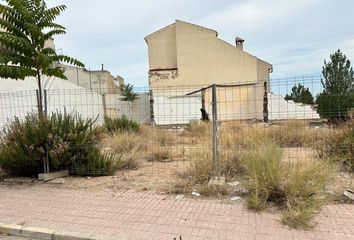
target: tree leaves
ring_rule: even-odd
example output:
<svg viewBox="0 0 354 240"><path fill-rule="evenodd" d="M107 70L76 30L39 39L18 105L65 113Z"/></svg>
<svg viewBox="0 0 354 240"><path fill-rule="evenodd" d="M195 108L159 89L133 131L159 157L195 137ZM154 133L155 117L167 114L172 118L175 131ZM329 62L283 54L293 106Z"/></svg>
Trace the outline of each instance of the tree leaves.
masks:
<svg viewBox="0 0 354 240"><path fill-rule="evenodd" d="M58 61L66 63L80 67L84 67L85 65L81 62L78 60L65 55L56 55L52 57L53 62L54 61Z"/></svg>
<svg viewBox="0 0 354 240"><path fill-rule="evenodd" d="M285 100L292 100L296 103L311 104L315 103L314 102L314 98L311 93L309 89L310 88L305 88L304 85L300 84L293 86L292 91L290 95L287 94L285 98Z"/></svg>
<svg viewBox="0 0 354 240"><path fill-rule="evenodd" d="M0 65L0 76L4 78L10 78L18 80L19 79L24 80L26 77L31 76L36 76L36 71L33 69L25 67L19 66L12 66Z"/></svg>
<svg viewBox="0 0 354 240"><path fill-rule="evenodd" d="M134 86L131 84L125 84L122 89L121 94L122 98L121 99L122 101L133 102L139 99L138 94L134 92Z"/></svg>
<svg viewBox="0 0 354 240"><path fill-rule="evenodd" d="M330 62L324 61L323 71L322 71L324 79L321 80L323 87L323 92L317 96L318 111L321 116L328 118L332 120L341 120L346 118L349 110L354 107L354 74L353 69L350 62L342 52L339 50L334 53L330 55Z"/></svg>
<svg viewBox="0 0 354 240"><path fill-rule="evenodd" d="M5 29L5 32L0 32L0 44L6 49L0 50L0 77L19 79L23 79L27 76L38 76L38 73L42 75L53 76L64 79L66 79L63 68L54 67L56 62L61 62L80 67L84 67L84 64L76 59L65 55L58 55L54 49L45 47L46 41L57 35L65 34L65 27L59 24L53 22L60 14L60 13L66 9L66 5L59 5L48 9L45 2L41 0L5 0L6 5L0 3L0 26Z"/></svg>

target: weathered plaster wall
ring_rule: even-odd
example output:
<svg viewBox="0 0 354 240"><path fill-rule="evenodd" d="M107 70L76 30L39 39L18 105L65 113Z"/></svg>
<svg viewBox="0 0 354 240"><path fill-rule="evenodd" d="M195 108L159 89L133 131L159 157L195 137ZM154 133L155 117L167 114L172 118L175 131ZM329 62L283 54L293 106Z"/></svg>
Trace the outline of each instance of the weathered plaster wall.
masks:
<svg viewBox="0 0 354 240"><path fill-rule="evenodd" d="M60 64L60 66L64 68L65 74L69 81L75 84L94 91L98 93L103 94L120 93L120 88L114 84L115 78L107 71L89 71L83 68L79 68L71 66L65 65Z"/></svg>
<svg viewBox="0 0 354 240"><path fill-rule="evenodd" d="M228 83L247 83L256 82L259 80L267 80L269 76L268 70L272 65L259 60L255 57L218 38L216 32L202 27L180 21L176 21L176 23L147 37L149 52L149 59L150 69L169 69L177 66L177 70L174 70L173 78L161 78L166 81L160 81L161 77L156 72L150 73L150 83L152 87L171 86L185 86L198 85L203 86L215 83L223 84ZM174 55L169 53L176 51L175 61L177 65L171 64ZM176 40L175 42L170 39L175 36ZM163 56L169 56L167 61ZM175 29L175 35L172 33Z"/></svg>
<svg viewBox="0 0 354 240"><path fill-rule="evenodd" d="M168 69L177 68L176 44L176 27L174 24L166 27L156 32L151 39L148 35L145 40L149 42L148 46L149 50L149 69Z"/></svg>
<svg viewBox="0 0 354 240"><path fill-rule="evenodd" d="M263 119L264 83L269 80L269 71L271 65L253 56L218 38L216 31L188 23L177 20L174 24L167 27L150 35L146 39L148 44L150 69L149 74L149 80L150 86L154 93L154 98L159 97L166 96L171 98L184 95L180 90L187 89L194 91L212 84L243 84L248 83L252 85L238 86L232 88L222 89L218 88L219 116L221 120L246 119ZM211 96L210 91L207 91L205 97L207 111L211 113ZM176 69L170 69L173 57L175 57ZM175 51L176 48L176 56L168 53ZM163 56L169 56L167 61ZM162 89L168 89L171 91L162 91ZM176 41L171 40L175 35ZM196 106L198 111L201 106ZM183 98L185 102L188 98Z"/></svg>

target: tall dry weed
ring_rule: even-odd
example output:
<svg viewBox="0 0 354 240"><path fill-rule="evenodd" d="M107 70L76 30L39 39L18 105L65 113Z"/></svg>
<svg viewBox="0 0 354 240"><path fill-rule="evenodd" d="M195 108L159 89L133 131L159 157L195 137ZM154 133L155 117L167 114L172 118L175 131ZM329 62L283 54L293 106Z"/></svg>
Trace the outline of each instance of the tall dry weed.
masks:
<svg viewBox="0 0 354 240"><path fill-rule="evenodd" d="M119 169L135 169L139 167L141 162L141 155L147 150L148 146L146 142L140 136L135 133L129 132L121 132L123 133L118 133L106 135L103 139L100 144L102 151L113 155L120 159L119 163Z"/></svg>
<svg viewBox="0 0 354 240"><path fill-rule="evenodd" d="M319 162L299 161L295 163L283 162L281 149L276 145L272 143L268 143L258 147L246 155L245 162L246 171L249 181L247 187L250 193L248 201L248 207L256 210L260 210L266 207L270 202L279 206L284 209L283 222L291 227L300 228L308 228L312 226L312 220L317 211L324 203L321 194L331 176L331 171L332 167L327 162L321 161Z"/></svg>

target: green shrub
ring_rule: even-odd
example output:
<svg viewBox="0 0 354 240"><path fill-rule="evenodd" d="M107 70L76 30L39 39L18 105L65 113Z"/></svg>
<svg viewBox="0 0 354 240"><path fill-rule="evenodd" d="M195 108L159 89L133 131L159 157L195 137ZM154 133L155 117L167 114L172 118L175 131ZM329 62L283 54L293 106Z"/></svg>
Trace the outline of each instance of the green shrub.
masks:
<svg viewBox="0 0 354 240"><path fill-rule="evenodd" d="M354 172L354 127L350 130L352 131L348 130L346 134L344 134L343 138L340 144L340 149L342 149L341 156L344 158L342 159L344 166L344 168L352 172Z"/></svg>
<svg viewBox="0 0 354 240"><path fill-rule="evenodd" d="M343 168L343 170L347 171L354 172L354 123L350 124L334 129L325 135L321 140L316 143L315 148L319 157L325 159L331 160L331 161L340 163Z"/></svg>
<svg viewBox="0 0 354 240"><path fill-rule="evenodd" d="M311 220L317 211L325 201L320 196L327 182L331 176L331 168L328 163L322 162L316 163L312 161L299 161L295 163L287 162L282 162L282 152L275 144L268 144L260 146L248 153L245 160L247 173L249 180L247 187L250 193L250 196L247 203L250 209L260 210L266 207L268 203L274 204L284 209L283 222L291 227L300 228L307 228L312 226Z"/></svg>
<svg viewBox="0 0 354 240"><path fill-rule="evenodd" d="M131 131L135 132L139 131L140 126L139 125L138 123L133 120L128 119L126 116L124 116L120 118L111 118L107 116L106 115L104 119L105 123L104 125L108 132L114 132Z"/></svg>
<svg viewBox="0 0 354 240"><path fill-rule="evenodd" d="M99 140L99 133L94 126L95 120L83 119L78 115L56 113L49 117L34 115L36 114L29 115L23 120L15 119L15 121L6 127L1 138L0 149L0 167L9 174L24 176L33 176L43 171L43 162L49 162L50 170L69 169L71 174L88 175L105 175L109 174L111 170L115 168L115 164L109 158L102 155L96 146Z"/></svg>

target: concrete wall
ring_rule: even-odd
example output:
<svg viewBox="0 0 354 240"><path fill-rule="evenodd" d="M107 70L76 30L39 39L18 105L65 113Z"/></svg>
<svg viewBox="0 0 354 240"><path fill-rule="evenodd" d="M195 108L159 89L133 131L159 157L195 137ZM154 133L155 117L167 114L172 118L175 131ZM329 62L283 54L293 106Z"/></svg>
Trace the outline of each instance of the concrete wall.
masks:
<svg viewBox="0 0 354 240"><path fill-rule="evenodd" d="M91 71L81 68L60 64L57 65L60 66L65 70L65 75L69 81L77 85L94 91L101 94L110 94L114 93L119 94L121 89L115 84L116 79L111 75L109 71ZM120 76L118 80L119 81L124 84L124 80Z"/></svg>
<svg viewBox="0 0 354 240"><path fill-rule="evenodd" d="M103 123L104 112L101 95L76 85L68 81L54 78L49 79L45 79L44 84L48 90L48 113L50 114L54 112L76 112L85 118L98 118L98 122L99 124ZM33 112L37 112L37 103L36 96L37 82L35 78L27 78L24 80L0 79L0 128L14 120L15 117L22 119L28 114Z"/></svg>
<svg viewBox="0 0 354 240"><path fill-rule="evenodd" d="M110 117L115 118L125 116L138 122L143 123L150 123L150 98L148 93L139 94L139 99L133 102L125 102L120 100L121 96L117 94L108 94L104 96L106 103L105 102L106 110L106 114Z"/></svg>
<svg viewBox="0 0 354 240"><path fill-rule="evenodd" d="M161 91L157 90L154 93L154 122L158 125L188 124L193 120L197 120L201 119L201 114L200 109L202 105L202 98L200 94L198 94L191 96L185 96L190 90L184 89L183 91L165 90Z"/></svg>
<svg viewBox="0 0 354 240"><path fill-rule="evenodd" d="M220 121L241 120L254 119L263 120L263 95L259 94L259 92L264 92L262 87L260 88L256 85L245 85L247 86L231 87L223 88L221 87L217 88L217 96L218 118ZM212 94L211 89L205 92L205 97L206 109L208 113L212 113Z"/></svg>
<svg viewBox="0 0 354 240"><path fill-rule="evenodd" d="M60 112L77 113L86 118L97 119L97 124L103 124L105 112L109 116L114 118L121 117L124 115L138 122L145 123L150 122L150 98L148 93L139 94L139 99L133 103L122 102L120 94L108 94L103 96L100 94L62 79L50 78L52 79L45 79L44 84L48 90L48 113ZM16 116L17 118L24 119L26 115L33 112L37 113L37 102L36 95L37 83L35 78L27 78L23 81L21 80L18 81L10 79L0 79L0 128L14 120Z"/></svg>
<svg viewBox="0 0 354 240"><path fill-rule="evenodd" d="M270 93L269 95L268 93L269 109L269 119L272 120L278 120L301 119L320 119L320 115L313 109L311 105L302 104L300 103L296 103L291 100L287 101L283 96Z"/></svg>

